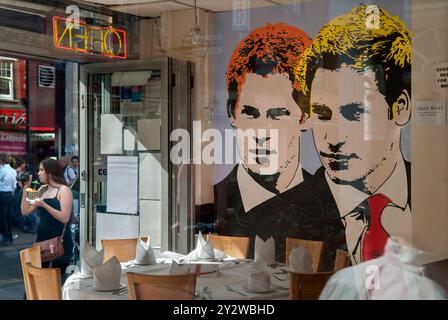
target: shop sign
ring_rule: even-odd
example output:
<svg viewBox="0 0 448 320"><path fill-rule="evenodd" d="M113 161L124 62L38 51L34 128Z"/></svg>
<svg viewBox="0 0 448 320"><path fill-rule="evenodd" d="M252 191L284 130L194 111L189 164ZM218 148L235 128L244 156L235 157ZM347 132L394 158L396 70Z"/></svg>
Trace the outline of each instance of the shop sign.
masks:
<svg viewBox="0 0 448 320"><path fill-rule="evenodd" d="M31 135L31 139L37 141L54 141L55 139L55 134L53 133L34 133L34 131Z"/></svg>
<svg viewBox="0 0 448 320"><path fill-rule="evenodd" d="M26 134L22 133L10 132L0 131L0 153L3 153L15 155L24 154L26 151Z"/></svg>
<svg viewBox="0 0 448 320"><path fill-rule="evenodd" d="M62 17L54 16L53 19L53 36L54 46L57 48L64 49L87 54L91 54L111 57L114 58L126 59L127 55L126 48L126 31L124 30L111 27L89 26L84 22Z"/></svg>
<svg viewBox="0 0 448 320"><path fill-rule="evenodd" d="M26 113L24 110L16 109L0 109L0 124L4 127L15 129L26 129Z"/></svg>

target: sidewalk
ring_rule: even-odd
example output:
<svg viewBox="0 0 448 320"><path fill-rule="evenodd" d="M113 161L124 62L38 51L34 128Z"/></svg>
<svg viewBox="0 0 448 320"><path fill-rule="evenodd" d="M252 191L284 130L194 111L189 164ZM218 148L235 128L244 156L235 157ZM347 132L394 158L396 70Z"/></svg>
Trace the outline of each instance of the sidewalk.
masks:
<svg viewBox="0 0 448 320"><path fill-rule="evenodd" d="M14 229L12 234L17 234L19 238L16 238L11 246L4 247L0 247L0 300L22 300L24 295L24 291L22 271L20 262L19 251L32 245L34 241L35 233L24 233L15 229Z"/></svg>

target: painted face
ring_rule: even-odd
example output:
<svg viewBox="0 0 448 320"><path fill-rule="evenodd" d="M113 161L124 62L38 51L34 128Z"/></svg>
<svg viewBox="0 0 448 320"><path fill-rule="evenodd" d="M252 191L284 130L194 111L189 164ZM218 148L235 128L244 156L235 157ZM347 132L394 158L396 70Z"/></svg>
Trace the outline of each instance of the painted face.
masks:
<svg viewBox="0 0 448 320"><path fill-rule="evenodd" d="M241 90L238 104L235 111L235 117L231 119L233 125L238 128L238 146L244 167L257 174L271 174L289 172L295 172L297 168L299 159L299 139L300 135L299 124L302 113L297 104L292 97L292 86L291 82L286 74L270 74L265 77L254 74L248 74Z"/></svg>
<svg viewBox="0 0 448 320"><path fill-rule="evenodd" d="M48 183L48 177L46 172L43 166L42 165L41 163L39 167L38 177L41 183L46 184Z"/></svg>
<svg viewBox="0 0 448 320"><path fill-rule="evenodd" d="M390 173L386 165L399 149L400 135L400 128L396 125L394 120L388 120L388 105L383 94L379 93L377 80L373 71L358 72L346 66L334 71L322 69L318 69L312 84L311 98L312 110L312 123L315 143L322 162L331 179L336 182L348 184L363 180L374 172L384 172L383 183L387 178Z"/></svg>

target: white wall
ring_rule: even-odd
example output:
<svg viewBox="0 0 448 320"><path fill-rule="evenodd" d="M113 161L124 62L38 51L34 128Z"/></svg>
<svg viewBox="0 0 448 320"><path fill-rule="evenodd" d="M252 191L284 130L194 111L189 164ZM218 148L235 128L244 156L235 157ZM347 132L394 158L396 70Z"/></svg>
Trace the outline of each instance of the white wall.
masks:
<svg viewBox="0 0 448 320"><path fill-rule="evenodd" d="M448 126L424 126L418 125L414 122L412 126L412 203L413 225L413 241L416 246L428 251L439 258L448 258L448 252L448 159ZM434 79L435 81L434 64L448 60L448 0L413 0L412 7L413 22L412 26L413 38L412 93L414 118L415 122L415 101L447 100L447 90L443 93L435 89Z"/></svg>

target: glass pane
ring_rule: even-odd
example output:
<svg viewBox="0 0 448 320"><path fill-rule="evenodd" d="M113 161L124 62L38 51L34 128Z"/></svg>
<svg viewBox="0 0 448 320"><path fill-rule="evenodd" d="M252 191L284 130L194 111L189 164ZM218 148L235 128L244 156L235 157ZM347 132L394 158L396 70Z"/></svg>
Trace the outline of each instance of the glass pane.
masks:
<svg viewBox="0 0 448 320"><path fill-rule="evenodd" d="M10 95L10 80L4 79L5 78L0 78L0 94L3 95Z"/></svg>
<svg viewBox="0 0 448 320"><path fill-rule="evenodd" d="M114 238L131 238L139 235L144 236L151 235L151 244L156 247L161 245L160 224L148 222L159 220L161 215L161 175L162 167L160 158L161 91L160 70L134 71L94 74L90 76L90 94L91 110L89 131L90 135L91 168L93 175L91 184L93 212L92 234L94 243L99 244L99 239Z"/></svg>

